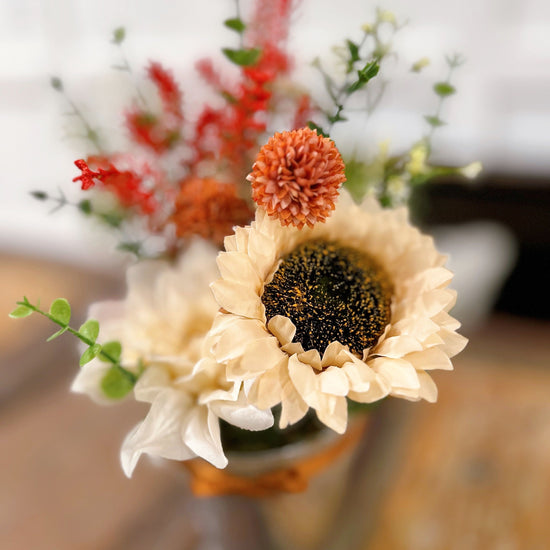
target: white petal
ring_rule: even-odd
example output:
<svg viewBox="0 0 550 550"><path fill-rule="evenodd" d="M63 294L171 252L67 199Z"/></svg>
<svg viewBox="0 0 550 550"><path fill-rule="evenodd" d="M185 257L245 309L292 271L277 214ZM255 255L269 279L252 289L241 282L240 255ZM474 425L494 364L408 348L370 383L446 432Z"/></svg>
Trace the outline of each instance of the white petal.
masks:
<svg viewBox="0 0 550 550"><path fill-rule="evenodd" d="M278 367L270 369L256 378L250 388L248 395L250 402L262 409L269 409L281 402L282 396L281 371L282 369L286 370L287 366L287 361L283 361Z"/></svg>
<svg viewBox="0 0 550 550"><path fill-rule="evenodd" d="M276 243L266 235L254 230L249 233L248 247L248 251L252 264L262 280L265 280L272 269L277 259Z"/></svg>
<svg viewBox="0 0 550 550"><path fill-rule="evenodd" d="M282 346L283 346L291 342L295 336L296 328L290 319L284 316L276 315L270 319L267 326L270 333L274 335L279 341Z"/></svg>
<svg viewBox="0 0 550 550"><path fill-rule="evenodd" d="M185 460L195 455L184 442L181 435L181 426L184 421L189 410L187 400L176 392L168 390L153 403L145 419L128 434L122 446L121 453L121 462L125 474L130 477L140 457L144 453L176 460Z"/></svg>
<svg viewBox="0 0 550 550"><path fill-rule="evenodd" d="M271 410L261 410L247 403L243 393L242 392L237 402L219 401L211 404L211 410L218 416L231 424L243 429L254 431L258 431L268 429L273 425L274 420Z"/></svg>
<svg viewBox="0 0 550 550"><path fill-rule="evenodd" d="M94 358L94 360L81 367L72 383L71 388L71 392L86 394L95 402L102 405L112 405L121 401L110 399L104 394L101 388L101 383L103 378L111 366Z"/></svg>
<svg viewBox="0 0 550 550"><path fill-rule="evenodd" d="M315 369L319 371L322 369L321 358L317 349L310 349L309 351L303 352L297 354L299 360L303 363L307 364L311 366Z"/></svg>
<svg viewBox="0 0 550 550"><path fill-rule="evenodd" d="M186 445L198 456L206 460L218 468L224 468L228 462L223 452L221 442L218 417L206 406L190 408L187 420L187 423L183 431L183 439Z"/></svg>
<svg viewBox="0 0 550 550"><path fill-rule="evenodd" d="M432 317L432 320L442 327L452 331L455 331L460 328L461 324L458 320L455 319L446 312L443 311Z"/></svg>
<svg viewBox="0 0 550 550"><path fill-rule="evenodd" d="M282 388L281 397L281 414L279 423L279 427L283 429L289 425L298 422L307 412L309 408L307 404L298 392L290 379L288 372L281 371L281 384Z"/></svg>
<svg viewBox="0 0 550 550"><path fill-rule="evenodd" d="M264 319L264 308L257 292L251 287L231 281L221 279L214 282L210 285L215 298L220 307L231 313L254 319Z"/></svg>
<svg viewBox="0 0 550 550"><path fill-rule="evenodd" d="M310 365L301 362L297 356L293 356L289 359L288 366L288 372L294 386L305 402L311 407L316 408L319 403L319 379Z"/></svg>
<svg viewBox="0 0 550 550"><path fill-rule="evenodd" d="M254 341L248 344L244 354L232 364L232 368L233 376L238 376L243 378L250 378L256 376L260 373L271 369L277 366L286 359L286 354L280 349L278 340L273 337L268 337L263 339Z"/></svg>
<svg viewBox="0 0 550 550"><path fill-rule="evenodd" d="M320 390L325 393L337 396L346 396L350 388L348 378L345 373L338 367L329 367L319 374L320 384Z"/></svg>
<svg viewBox="0 0 550 550"><path fill-rule="evenodd" d="M443 287L451 281L453 277L453 273L447 269L442 267L434 267L421 272L407 283L408 292L419 295L429 291Z"/></svg>
<svg viewBox="0 0 550 550"><path fill-rule="evenodd" d="M387 396L391 389L390 384L380 376L376 376L373 381L371 381L369 389L366 391L360 392L350 391L348 394L348 398L361 403L372 403L381 399Z"/></svg>
<svg viewBox="0 0 550 550"><path fill-rule="evenodd" d="M441 347L449 357L453 357L462 351L467 344L468 343L468 339L461 335L455 332L445 329L441 329L439 335L443 340L445 344Z"/></svg>
<svg viewBox="0 0 550 550"><path fill-rule="evenodd" d="M226 322L216 324L213 330L218 336L213 347L213 352L216 359L222 362L227 361L241 357L250 343L256 340L276 339L269 335L260 321L252 319L244 319L234 316L222 315L221 319Z"/></svg>
<svg viewBox="0 0 550 550"><path fill-rule="evenodd" d="M447 354L443 350L438 347L434 347L419 352L415 352L407 355L404 359L413 365L414 368L418 370L432 370L436 369L447 370L452 370L453 368L452 364Z"/></svg>
<svg viewBox="0 0 550 550"><path fill-rule="evenodd" d="M369 364L373 370L382 376L388 381L392 388L397 388L418 390L420 386L418 378L417 372L411 364L402 359L380 358L375 358Z"/></svg>
<svg viewBox="0 0 550 550"><path fill-rule="evenodd" d="M345 397L325 395L316 411L318 417L321 422L336 432L342 434L345 432L347 425L347 402Z"/></svg>
<svg viewBox="0 0 550 550"><path fill-rule="evenodd" d="M422 344L414 337L407 335L401 335L387 338L379 345L376 346L373 350L373 354L394 358L399 358L409 353L422 350L423 348Z"/></svg>
<svg viewBox="0 0 550 550"><path fill-rule="evenodd" d="M360 392L365 392L369 390L371 383L375 378L375 374L371 370L364 362L347 362L341 368L342 372L347 376L350 388L349 391Z"/></svg>
<svg viewBox="0 0 550 550"><path fill-rule="evenodd" d="M418 374L420 385L419 397L431 403L435 403L437 400L438 392L437 387L430 376L426 373L421 371Z"/></svg>
<svg viewBox="0 0 550 550"><path fill-rule="evenodd" d="M325 349L324 354L323 352L322 367L325 368L331 366L340 366L338 358L341 351L345 349L343 345L339 341L334 341L329 344Z"/></svg>
<svg viewBox="0 0 550 550"><path fill-rule="evenodd" d="M260 290L261 286L261 282L257 272L254 269L249 257L245 253L235 252L220 252L217 258L217 264L223 279L250 286L257 294Z"/></svg>
<svg viewBox="0 0 550 550"><path fill-rule="evenodd" d="M390 333L392 336L397 335L407 335L411 336L421 343L431 335L439 331L440 327L437 323L430 319L420 317L422 318L409 318L403 319L392 325Z"/></svg>
<svg viewBox="0 0 550 550"><path fill-rule="evenodd" d="M138 380L134 388L134 394L137 400L139 401L152 403L156 396L167 387L170 387L171 379L169 372L164 368L155 366L151 366L145 370Z"/></svg>

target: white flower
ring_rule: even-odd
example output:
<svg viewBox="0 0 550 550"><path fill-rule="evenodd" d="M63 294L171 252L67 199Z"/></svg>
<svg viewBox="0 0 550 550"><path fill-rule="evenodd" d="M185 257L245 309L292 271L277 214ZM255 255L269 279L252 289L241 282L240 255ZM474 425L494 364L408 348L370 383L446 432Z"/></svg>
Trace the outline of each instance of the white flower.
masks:
<svg viewBox="0 0 550 550"><path fill-rule="evenodd" d="M152 404L144 421L137 425L126 438L121 453L121 460L125 473L130 476L140 456L144 453L177 460L185 460L199 455L221 469L227 464L220 440L219 417L248 430L266 429L273 424L271 411L259 411L247 404L240 382L226 380L225 370L203 352L204 337L211 325L218 308L207 285L218 275L215 263L216 250L204 241L193 242L175 267L160 261L139 263L128 270L128 293L125 301L94 304L89 313L100 321L102 340L119 339L123 348L122 365L133 371L140 363L146 368L134 389L135 399ZM95 359L83 367L73 384L73 391L86 393L101 403L110 401L102 394L100 383L110 365Z"/></svg>
<svg viewBox="0 0 550 550"><path fill-rule="evenodd" d="M121 449L121 461L124 472L130 477L140 457L144 453L174 460L185 460L198 456L208 461L218 468L224 468L228 461L224 454L220 438L219 417L240 428L251 430L261 430L269 428L273 423L271 411L261 411L249 405L238 384L227 382L223 368L211 358L203 358L185 375L173 380L165 368L158 366L149 367L136 384L135 395L137 400L152 403L151 408L144 421L137 425L127 436Z"/></svg>
<svg viewBox="0 0 550 550"><path fill-rule="evenodd" d="M164 261L143 261L129 268L127 274L127 297L121 301L110 301L93 304L89 311L89 317L100 321L100 338L102 342L117 340L121 342L123 351L122 364L129 369L135 368L140 360L146 365L160 360L176 377L201 358L201 348L204 336L210 327L218 307L208 287L209 282L218 276L215 260L217 252L215 248L203 240L195 240L174 267ZM85 393L99 403L112 403L101 393L100 382L110 365L97 359L82 367L73 383L72 390L79 393Z"/></svg>
<svg viewBox="0 0 550 550"><path fill-rule="evenodd" d="M222 311L215 320L208 341L215 358L226 365L228 380L246 382L249 401L261 410L282 403L280 427L298 422L312 406L322 422L339 433L345 432L347 421L347 398L360 402L372 402L389 395L415 400L436 401L437 389L427 371L434 369L452 369L450 358L464 347L466 340L455 332L460 324L447 314L455 301L455 292L446 288L453 276L443 265L446 258L437 252L430 237L423 235L407 221L407 209L385 210L369 198L360 206L355 205L344 190L334 213L326 223L300 230L281 226L259 209L251 227L237 227L233 236L226 238L226 252L219 253L218 262L222 277L211 286ZM323 253L331 258L325 271L313 269L305 286L293 279L301 276L300 266L293 271L293 261L306 268L309 260L322 263ZM331 315L332 307L348 311L343 316ZM340 276L331 279L340 264L347 266Z"/></svg>

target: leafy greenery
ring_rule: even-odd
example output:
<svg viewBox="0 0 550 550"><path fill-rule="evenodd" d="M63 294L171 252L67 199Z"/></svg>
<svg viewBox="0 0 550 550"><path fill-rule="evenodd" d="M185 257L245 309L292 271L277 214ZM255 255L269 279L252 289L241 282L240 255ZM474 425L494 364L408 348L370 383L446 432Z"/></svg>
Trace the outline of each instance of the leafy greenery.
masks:
<svg viewBox="0 0 550 550"><path fill-rule="evenodd" d="M314 60L313 65L321 75L325 89L332 103L331 107L321 111L327 123L321 125L311 121L308 124L310 128L319 129L324 128L321 134L328 136L334 124L349 119L345 114L350 97L362 90L367 98L365 110L369 115L378 104L384 91L385 85L381 83L376 93L372 94L368 84L379 75L381 65L385 58L393 54L391 40L394 34L400 27L395 18L390 12L377 10L374 23L362 26L363 35L358 42L347 38L344 45L335 50L341 63L345 68L345 75L343 80L339 82L324 69L319 59ZM387 35L388 26L390 31L388 40Z"/></svg>
<svg viewBox="0 0 550 550"><path fill-rule="evenodd" d="M120 362L122 350L120 342L116 341L110 341L102 345L96 342L100 328L97 320L91 319L84 322L77 331L69 325L71 318L71 308L69 302L63 298L59 298L53 301L48 311L44 311L37 305L32 304L25 296L22 301L17 302L17 307L8 315L15 319L28 317L33 313L39 313L62 328L50 336L46 341L51 341L66 332L71 333L87 346L80 358L79 365L83 366L96 357L102 361L111 364L101 382L101 388L107 397L115 400L120 399L129 393L133 388L143 369L141 365L137 374L123 367Z"/></svg>
<svg viewBox="0 0 550 550"><path fill-rule="evenodd" d="M224 21L224 25L228 28L240 34L241 34L245 31L246 27L245 23L238 17L234 17L236 18L231 18Z"/></svg>
<svg viewBox="0 0 550 550"><path fill-rule="evenodd" d="M244 48L238 49L225 48L221 50L225 56L233 63L239 66L252 66L257 63L259 59L262 52L259 48L252 48L248 49Z"/></svg>

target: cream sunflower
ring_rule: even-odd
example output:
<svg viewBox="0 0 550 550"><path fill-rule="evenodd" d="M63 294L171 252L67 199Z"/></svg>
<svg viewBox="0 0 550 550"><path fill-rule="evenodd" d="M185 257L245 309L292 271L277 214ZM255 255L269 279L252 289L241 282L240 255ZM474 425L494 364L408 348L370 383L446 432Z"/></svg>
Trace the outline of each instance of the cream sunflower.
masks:
<svg viewBox="0 0 550 550"><path fill-rule="evenodd" d="M89 313L101 322L101 335L104 340L119 339L123 348L122 365L131 370L137 370L139 364L146 369L133 389L136 400L151 403L151 407L145 419L132 430L124 442L120 458L125 472L129 477L143 453L182 461L199 455L221 469L227 464L220 440L219 417L243 429L260 430L272 426L273 418L270 411L260 411L248 404L239 382L227 380L224 369L205 353L203 347L204 339L218 309L207 284L217 276L215 259L217 251L205 241L195 240L175 267L163 261L143 262L128 269L128 295L122 302L106 302L93 305ZM101 381L109 366L96 359L83 367L72 386L73 391L86 393L100 403L110 402L101 391Z"/></svg>
<svg viewBox="0 0 550 550"><path fill-rule="evenodd" d="M444 267L445 257L436 251L431 237L423 235L409 223L406 209L383 209L372 198L356 206L346 191L342 191L336 210L330 219L311 228L283 227L260 207L251 226L235 228L235 235L225 238L225 250L217 258L222 278L211 284L216 299L221 308L207 339L215 359L226 366L228 380L245 383L249 402L262 410L282 404L280 428L299 421L311 406L323 424L342 434L347 424L347 398L363 403L374 402L388 395L414 400L436 401L437 389L428 372L434 369L452 369L450 358L464 348L466 339L455 332L461 325L448 314L456 299L455 292L447 288L453 274Z"/></svg>

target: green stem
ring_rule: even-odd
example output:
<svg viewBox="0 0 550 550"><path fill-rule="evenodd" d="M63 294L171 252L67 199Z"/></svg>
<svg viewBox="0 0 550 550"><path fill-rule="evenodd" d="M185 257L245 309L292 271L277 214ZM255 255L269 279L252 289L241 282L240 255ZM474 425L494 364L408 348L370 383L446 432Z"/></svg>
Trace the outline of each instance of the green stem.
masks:
<svg viewBox="0 0 550 550"><path fill-rule="evenodd" d="M68 325L61 322L51 315L38 307L25 300L16 302L18 305L26 307L39 314L47 318L73 335L88 346L92 346L96 343ZM137 380L137 376L135 374L121 366L117 360L109 354L101 350L99 354L127 377L132 384L135 384Z"/></svg>

